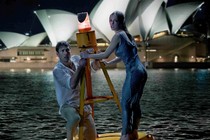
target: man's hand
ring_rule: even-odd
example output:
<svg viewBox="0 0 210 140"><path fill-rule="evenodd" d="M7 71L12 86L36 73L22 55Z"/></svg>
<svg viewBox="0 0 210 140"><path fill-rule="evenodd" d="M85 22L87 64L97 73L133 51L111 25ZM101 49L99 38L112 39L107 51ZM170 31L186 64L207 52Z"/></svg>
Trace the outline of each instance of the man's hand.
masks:
<svg viewBox="0 0 210 140"><path fill-rule="evenodd" d="M81 59L79 60L79 64L78 68L71 78L70 83L70 87L73 89L75 89L77 86L81 77L83 74L85 70L85 68L87 61L86 59Z"/></svg>
<svg viewBox="0 0 210 140"><path fill-rule="evenodd" d="M85 67L87 62L87 60L83 58L82 57L79 61L79 66L81 67Z"/></svg>
<svg viewBox="0 0 210 140"><path fill-rule="evenodd" d="M91 62L91 67L92 67L94 71L96 71L100 69L100 64L99 60L95 60Z"/></svg>

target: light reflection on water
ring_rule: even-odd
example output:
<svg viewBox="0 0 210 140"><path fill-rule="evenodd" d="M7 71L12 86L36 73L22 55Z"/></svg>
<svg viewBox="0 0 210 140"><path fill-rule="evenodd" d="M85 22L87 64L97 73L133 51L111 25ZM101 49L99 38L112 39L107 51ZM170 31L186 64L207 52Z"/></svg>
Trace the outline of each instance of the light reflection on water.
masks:
<svg viewBox="0 0 210 140"><path fill-rule="evenodd" d="M210 70L206 69L189 69L185 70L179 69L148 69L148 80L146 84L144 94L141 101L142 113L143 114L139 130L148 132L154 135L158 139L169 139L173 140L198 139L205 140L210 139ZM31 139L35 140L46 139L64 139L66 134L65 131L65 122L58 114L58 110L57 103L55 99L55 94L52 74L52 70L18 70L15 69L11 70L0 70L0 106L1 110L0 115L0 138L6 140L12 140L17 139L26 140ZM121 128L121 117L117 107L112 100L102 103L98 103L94 105L95 113L95 120L98 133L115 132L120 132ZM102 72L100 71L92 75L93 83L93 95L111 95L110 91L105 80ZM125 70L109 70L108 71L116 90L121 98L121 89L125 75Z"/></svg>

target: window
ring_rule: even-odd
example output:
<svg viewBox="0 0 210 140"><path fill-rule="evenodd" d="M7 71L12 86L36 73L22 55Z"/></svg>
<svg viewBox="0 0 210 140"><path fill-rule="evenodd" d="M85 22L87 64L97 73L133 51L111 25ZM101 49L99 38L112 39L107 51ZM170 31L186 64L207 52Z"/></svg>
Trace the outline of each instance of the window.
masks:
<svg viewBox="0 0 210 140"><path fill-rule="evenodd" d="M27 49L20 49L17 51L17 55L20 56L44 56L44 48L43 50L37 49L32 50L30 49L31 50Z"/></svg>

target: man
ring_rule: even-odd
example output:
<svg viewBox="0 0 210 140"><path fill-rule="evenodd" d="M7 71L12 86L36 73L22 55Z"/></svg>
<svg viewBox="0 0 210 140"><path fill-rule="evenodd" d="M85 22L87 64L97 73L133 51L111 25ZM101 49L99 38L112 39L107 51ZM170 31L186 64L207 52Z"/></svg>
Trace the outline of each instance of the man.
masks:
<svg viewBox="0 0 210 140"><path fill-rule="evenodd" d="M60 109L59 108L59 113L67 122L66 126L67 132L67 140L73 140L73 137L80 122L82 119L84 122L84 138L88 140L95 140L96 138L96 131L94 123L94 121L91 114L92 112L91 108L88 104L84 108L84 118L81 118L79 112L80 97L80 93L79 82L85 70L86 60L87 59L80 59L80 56L76 55L71 55L70 47L69 43L65 41L60 41L62 42L58 42L55 49L56 49L57 56L59 57L59 60L53 70L53 74L56 92L56 96Z"/></svg>

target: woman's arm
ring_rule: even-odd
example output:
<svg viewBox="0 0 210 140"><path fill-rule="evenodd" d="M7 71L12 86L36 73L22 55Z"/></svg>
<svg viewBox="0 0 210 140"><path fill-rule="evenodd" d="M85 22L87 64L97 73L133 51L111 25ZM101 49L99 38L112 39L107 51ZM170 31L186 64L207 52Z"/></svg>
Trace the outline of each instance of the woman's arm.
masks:
<svg viewBox="0 0 210 140"><path fill-rule="evenodd" d="M115 57L115 58L107 62L108 61L104 61L104 63L106 66L115 64L121 61L122 60L118 57Z"/></svg>
<svg viewBox="0 0 210 140"><path fill-rule="evenodd" d="M115 49L120 42L120 39L118 34L115 34L112 39L109 46L105 51L106 52L103 52L95 54L90 54L87 52L82 52L81 55L82 58L86 58L99 59L103 59L108 58L111 54L112 53L113 53Z"/></svg>

